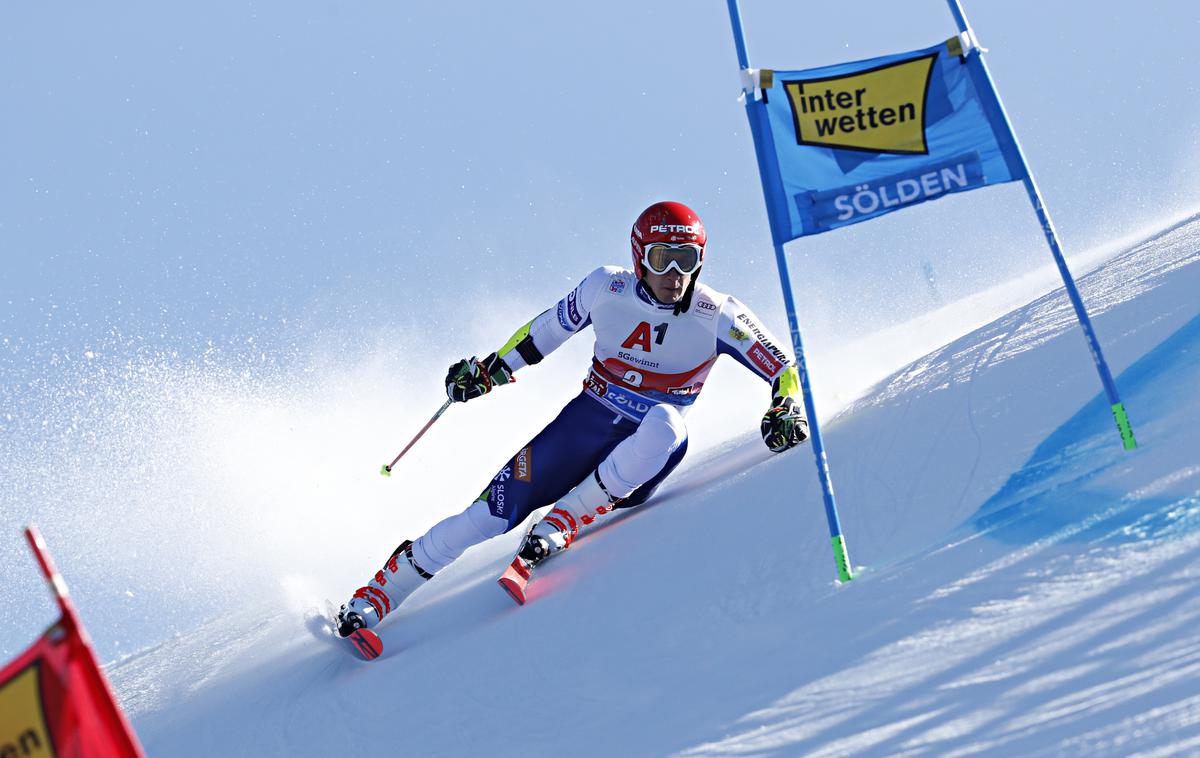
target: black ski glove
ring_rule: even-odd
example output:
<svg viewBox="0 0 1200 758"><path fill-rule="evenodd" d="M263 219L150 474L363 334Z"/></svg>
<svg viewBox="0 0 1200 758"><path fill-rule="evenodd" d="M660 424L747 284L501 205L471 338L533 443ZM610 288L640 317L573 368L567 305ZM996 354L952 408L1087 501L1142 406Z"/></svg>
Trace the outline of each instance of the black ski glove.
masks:
<svg viewBox="0 0 1200 758"><path fill-rule="evenodd" d="M465 402L490 392L494 386L508 383L515 380L512 370L495 352L481 361L474 358L460 360L449 368L445 382L448 397L457 402Z"/></svg>
<svg viewBox="0 0 1200 758"><path fill-rule="evenodd" d="M808 437L808 424L801 407L790 397L775 398L773 406L765 414L761 423L761 432L765 443L772 452L778 453L789 449L805 441Z"/></svg>

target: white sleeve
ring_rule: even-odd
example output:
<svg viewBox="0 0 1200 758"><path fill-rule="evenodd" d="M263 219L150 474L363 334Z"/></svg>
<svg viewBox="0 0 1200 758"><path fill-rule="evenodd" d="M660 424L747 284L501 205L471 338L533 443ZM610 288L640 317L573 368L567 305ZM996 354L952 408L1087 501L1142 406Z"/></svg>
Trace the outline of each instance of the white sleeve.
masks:
<svg viewBox="0 0 1200 758"><path fill-rule="evenodd" d="M729 355L773 385L792 366L792 362L779 346L779 341L764 327L759 324L758 319L749 308L734 297L729 297L721 309L718 325L718 352Z"/></svg>
<svg viewBox="0 0 1200 758"><path fill-rule="evenodd" d="M574 289L568 293L553 307L544 311L518 330L497 353L513 371L528 365L535 364L555 350L573 335L591 323L590 311L597 297L610 278L610 273L603 267L592 272Z"/></svg>

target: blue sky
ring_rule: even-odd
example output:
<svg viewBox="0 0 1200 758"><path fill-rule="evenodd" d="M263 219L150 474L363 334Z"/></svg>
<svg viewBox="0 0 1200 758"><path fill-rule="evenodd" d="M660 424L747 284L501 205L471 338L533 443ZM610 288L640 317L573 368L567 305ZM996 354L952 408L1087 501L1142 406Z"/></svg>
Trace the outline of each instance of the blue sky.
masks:
<svg viewBox="0 0 1200 758"><path fill-rule="evenodd" d="M304 343L314 330L376 324L426 308L453 322L478 316L495 297L546 303L598 263L627 261L627 227L640 208L659 197L681 198L701 210L713 236L709 281L779 316L777 288L749 137L737 96L736 64L724 4L549 3L357 4L254 3L177 7L145 2L119 8L22 6L3 11L4 166L0 179L1 331L11 343L80 349L118 328L153 342L201 343L257 336L280 347ZM1112 237L1196 200L1197 90L1188 45L1199 18L1186 3L973 3L966 7L1069 250ZM920 273L928 260L949 298L1043 261L1036 228L1018 186L956 198L791 246L808 337L818 343L920 311L931 303ZM746 2L743 9L752 64L794 69L918 48L954 33L945 5L930 1L801 7L793 3Z"/></svg>

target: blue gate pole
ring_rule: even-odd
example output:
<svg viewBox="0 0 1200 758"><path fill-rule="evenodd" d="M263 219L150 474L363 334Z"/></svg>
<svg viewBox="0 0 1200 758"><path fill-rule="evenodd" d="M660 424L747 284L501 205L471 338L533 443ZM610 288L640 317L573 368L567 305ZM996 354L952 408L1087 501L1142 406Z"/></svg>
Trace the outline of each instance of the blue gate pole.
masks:
<svg viewBox="0 0 1200 758"><path fill-rule="evenodd" d="M747 114L750 124L772 235L777 264L802 391L805 409L809 423L810 437L822 491L839 580L846 583L854 578L845 539L841 531L832 482L814 401L799 325L789 269L773 204L773 197L767 178L770 165L764 151L769 138L770 126L762 110L756 111L753 91L745 92ZM727 0L740 70L749 70L748 58L737 0ZM759 109L765 108L762 103L757 103Z"/></svg>
<svg viewBox="0 0 1200 758"><path fill-rule="evenodd" d="M977 48L968 53L964 45L964 53L978 56L978 63L988 86L988 92L981 95L992 99L1022 166L1023 183L1030 201L1036 213L1071 302L1088 343L1091 354L1101 379L1125 449L1135 449L1137 445L1129 419L1097 337L1090 318L1065 260L1055 228L1011 123L1001 101L984 58ZM959 0L946 0L960 32L973 38Z"/></svg>

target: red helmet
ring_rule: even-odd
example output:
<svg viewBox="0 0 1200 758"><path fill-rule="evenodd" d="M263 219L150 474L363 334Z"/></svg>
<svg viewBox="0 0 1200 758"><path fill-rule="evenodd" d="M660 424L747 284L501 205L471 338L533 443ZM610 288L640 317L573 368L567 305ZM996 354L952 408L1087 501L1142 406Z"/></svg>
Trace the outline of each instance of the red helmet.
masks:
<svg viewBox="0 0 1200 758"><path fill-rule="evenodd" d="M640 279L644 276L646 268L643 264L646 245L653 243L689 243L699 246L700 254L699 262L702 266L707 236L703 223L695 212L687 206L677 202L665 201L653 204L644 210L639 216L632 227L631 238L633 265L636 277Z"/></svg>

